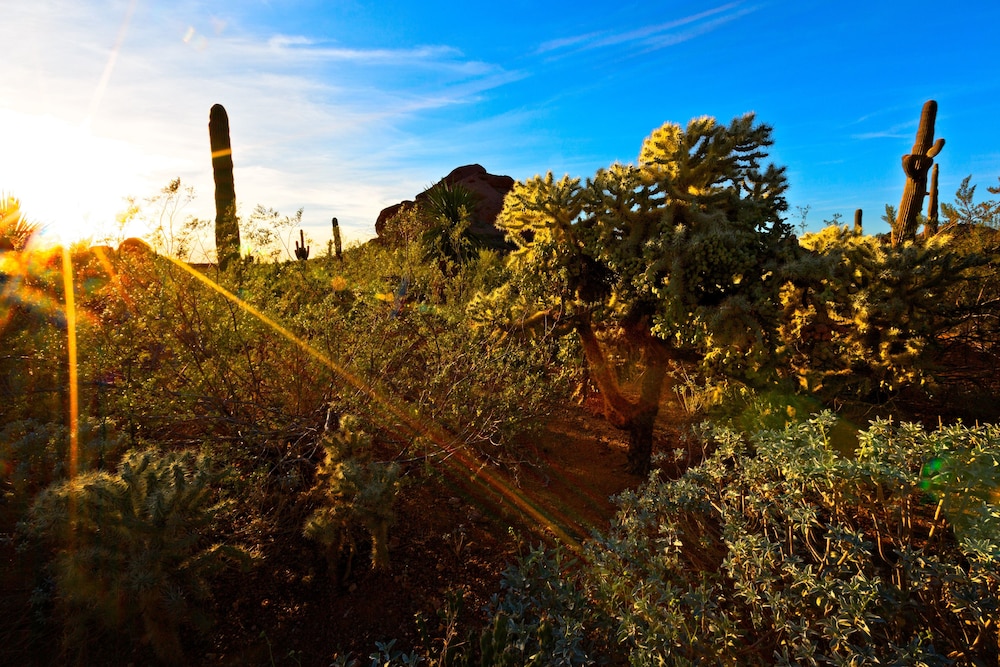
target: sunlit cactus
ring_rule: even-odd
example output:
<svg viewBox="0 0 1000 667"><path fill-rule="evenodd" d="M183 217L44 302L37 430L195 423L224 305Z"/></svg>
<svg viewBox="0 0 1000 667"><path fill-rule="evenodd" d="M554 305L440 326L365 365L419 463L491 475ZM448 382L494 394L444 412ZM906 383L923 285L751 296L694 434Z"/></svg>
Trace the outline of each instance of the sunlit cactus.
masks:
<svg viewBox="0 0 1000 667"><path fill-rule="evenodd" d="M205 628L211 620L206 603L211 596L210 577L229 564L249 565L251 557L243 548L211 542L225 505L216 501L216 490L225 474L206 457L189 451L160 454L151 450L127 454L115 473L91 472L46 489L34 502L26 525L31 533L53 548L52 572L59 601L66 609L68 643L86 642L90 620L119 631L141 633L164 664L186 664L182 641L190 628Z"/></svg>
<svg viewBox="0 0 1000 667"><path fill-rule="evenodd" d="M933 158L940 153L945 143L943 138L934 139L934 130L937 107L936 101L930 100L924 104L915 142L910 153L902 156L902 166L907 178L898 213L892 227L891 238L892 247L896 247L915 238L919 212L922 210L924 197L927 193L927 175L933 162Z"/></svg>
<svg viewBox="0 0 1000 667"><path fill-rule="evenodd" d="M216 104L211 108L209 128L215 189L216 217L215 232L218 263L220 270L225 271L231 262L238 259L240 254L240 235L236 210L236 201L229 122L227 113L222 105Z"/></svg>
<svg viewBox="0 0 1000 667"><path fill-rule="evenodd" d="M860 208L856 210L854 216L854 223L853 230L856 235L863 235L863 229L862 218L863 212Z"/></svg>
<svg viewBox="0 0 1000 667"><path fill-rule="evenodd" d="M356 549L352 531L353 526L363 526L372 538L371 562L374 569L388 569L390 565L389 546L389 530L395 519L392 507L399 487L400 466L394 462L384 463L370 460L371 437L357 429L357 421L348 416L341 419L340 430L321 441L325 451L325 458L318 466L315 490L322 499L321 504L308 519L304 527L304 535L320 543L325 549L332 578L336 581L350 577L351 563ZM347 558L346 566L342 568L340 562L345 553Z"/></svg>

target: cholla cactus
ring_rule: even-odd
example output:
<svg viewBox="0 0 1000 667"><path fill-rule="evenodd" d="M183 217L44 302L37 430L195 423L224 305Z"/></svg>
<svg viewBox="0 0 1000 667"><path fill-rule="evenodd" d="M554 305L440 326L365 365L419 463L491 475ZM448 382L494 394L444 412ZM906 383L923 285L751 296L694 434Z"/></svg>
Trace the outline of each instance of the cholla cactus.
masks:
<svg viewBox="0 0 1000 667"><path fill-rule="evenodd" d="M213 487L222 476L206 457L189 452L163 454L149 451L127 454L115 474L100 472L86 474L43 491L30 510L29 530L54 547L52 567L60 602L64 603L70 623L67 641L86 641L86 621L94 620L112 629L134 629L141 632L163 662L176 665L185 663L180 630L185 626L206 627L209 618L193 603L209 598L208 576L228 562L248 563L248 552L236 547L210 543L208 535L223 505L214 501Z"/></svg>
<svg viewBox="0 0 1000 667"><path fill-rule="evenodd" d="M370 533L372 540L372 566L376 569L387 569L390 565L388 545L388 532L395 518L392 507L398 489L400 469L398 464L370 461L371 437L359 430L356 420L350 417L343 417L339 430L323 440L325 459L317 469L315 490L321 495L323 504L311 514L304 527L304 535L319 542L326 548L331 574L339 580L341 556L347 553L347 563L342 576L349 577L355 546L351 528L360 524Z"/></svg>
<svg viewBox="0 0 1000 667"><path fill-rule="evenodd" d="M922 209L924 197L927 193L927 176L933 162L933 158L940 153L945 143L943 138L934 139L934 130L937 107L936 101L930 100L924 104L915 142L910 153L902 156L902 166L907 178L898 213L892 227L891 240L892 246L896 247L915 238L919 213Z"/></svg>

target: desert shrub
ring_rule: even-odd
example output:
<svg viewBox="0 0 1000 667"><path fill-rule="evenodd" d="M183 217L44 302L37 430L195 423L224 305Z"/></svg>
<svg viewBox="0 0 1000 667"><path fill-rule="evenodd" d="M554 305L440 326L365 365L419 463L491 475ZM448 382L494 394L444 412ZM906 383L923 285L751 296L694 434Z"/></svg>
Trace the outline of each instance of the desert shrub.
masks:
<svg viewBox="0 0 1000 667"><path fill-rule="evenodd" d="M363 527L371 537L371 563L375 569L387 569L390 565L389 548L389 531L395 519L393 506L399 486L400 467L397 463L372 461L371 438L361 430L355 418L346 416L341 419L340 430L326 436L322 441L324 456L316 471L316 483L314 491L320 498L320 505L309 517L304 527L304 535L318 542L325 548L331 575L339 581L341 557L346 555L348 561L343 575L349 577L353 555L356 550L354 528Z"/></svg>
<svg viewBox="0 0 1000 667"><path fill-rule="evenodd" d="M225 472L215 468L207 457L188 451L161 454L151 450L127 454L115 473L91 472L53 486L40 494L30 511L29 531L52 549L51 572L56 585L56 594L67 623L66 645L71 649L82 649L91 638L93 623L112 630L140 633L165 663L179 664L185 661L180 632L187 627L206 629L210 619L205 603L210 596L209 578L224 565L249 563L248 553L239 547L211 542L213 527L226 505L216 498L216 488Z"/></svg>
<svg viewBox="0 0 1000 667"><path fill-rule="evenodd" d="M438 267L421 263L409 249L389 249L371 245L349 255L342 274L331 279L340 289L327 287L327 296L299 310L294 323L358 381L335 380L331 398L340 412L355 414L393 438L412 439L413 433L400 433L399 410L418 416L423 423L435 425L445 439L431 438L444 448L468 447L491 460L518 460L513 437L540 425L548 413L551 402L560 400L568 385L550 346L504 336L502 330L470 320L465 311L470 298L485 286L497 286L506 276L497 254L487 250L459 267L453 277L444 276Z"/></svg>
<svg viewBox="0 0 1000 667"><path fill-rule="evenodd" d="M781 301L784 308L780 333L784 345L779 351L788 362L790 371L804 389L830 396L850 394L870 401L891 395L908 386L932 386L939 368L940 348L962 323L983 316L991 304L977 303L970 283L989 261L989 255L964 244L956 244L947 234L893 248L884 240L832 224L818 233L805 235L800 242L809 252L788 270L791 279L782 290Z"/></svg>
<svg viewBox="0 0 1000 667"><path fill-rule="evenodd" d="M525 644L515 627L561 627L562 642L543 642L539 633L528 643L543 656L539 664L573 664L564 649L586 650L586 660L636 665L747 664L993 664L1000 655L996 630L1000 617L1000 550L997 500L1000 427L949 427L927 432L917 425L876 422L862 434L853 459L839 456L828 440L833 418L826 413L811 420L749 436L718 427L705 432L714 442L714 453L678 480L663 480L655 472L647 484L618 498L621 508L610 531L588 543L576 568L557 563L552 556L532 555L517 575L507 574L504 602L497 607L493 623L506 618L508 647Z"/></svg>

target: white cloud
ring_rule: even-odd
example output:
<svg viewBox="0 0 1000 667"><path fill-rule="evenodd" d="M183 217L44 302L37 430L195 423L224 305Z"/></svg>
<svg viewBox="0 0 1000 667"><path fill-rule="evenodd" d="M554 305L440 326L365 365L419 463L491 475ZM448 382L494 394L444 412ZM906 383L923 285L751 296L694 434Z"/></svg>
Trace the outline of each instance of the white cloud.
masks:
<svg viewBox="0 0 1000 667"><path fill-rule="evenodd" d="M474 103L490 91L526 75L465 57L458 49L442 44L399 49L348 47L297 34L260 34L230 19L209 15L198 2L178 2L173 9L141 3L129 18L132 0L82 3L38 0L5 10L8 90L0 103L6 131L15 127L20 139L6 145L0 187L20 196L28 213L44 222L96 226L112 221L126 195L147 196L178 176L197 191L189 213L205 218L214 218L207 125L210 106L221 102L229 112L239 199L247 213L259 202L288 214L304 205L304 219L318 240L329 234L329 218L336 214L347 240L370 237L380 208L411 195L442 175L413 157L427 152L407 127L417 116L430 111Z"/></svg>
<svg viewBox="0 0 1000 667"><path fill-rule="evenodd" d="M588 50L619 46L633 46L645 51L668 47L707 33L722 25L757 10L753 7L740 9L741 2L731 2L698 13L665 22L636 29L616 32L602 31L567 37L548 41L539 46L537 53L561 51L565 53L576 53ZM676 29L694 25L683 32ZM710 21L705 20L712 17L717 17Z"/></svg>

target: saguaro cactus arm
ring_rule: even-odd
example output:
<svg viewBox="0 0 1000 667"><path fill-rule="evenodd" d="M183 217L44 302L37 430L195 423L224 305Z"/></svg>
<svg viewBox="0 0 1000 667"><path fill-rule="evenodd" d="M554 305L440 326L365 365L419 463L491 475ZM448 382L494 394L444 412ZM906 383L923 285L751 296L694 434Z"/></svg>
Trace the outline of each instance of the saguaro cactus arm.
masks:
<svg viewBox="0 0 1000 667"><path fill-rule="evenodd" d="M924 104L915 142L910 154L902 156L902 166L907 178L897 216L892 229L891 239L893 248L908 240L913 240L916 235L917 218L923 207L923 200L927 192L927 175L935 158L944 147L945 141L942 137L934 141L934 130L937 108L937 101L929 100Z"/></svg>
<svg viewBox="0 0 1000 667"><path fill-rule="evenodd" d="M233 170L233 164L228 115L222 105L216 104L210 110L209 130L215 188L216 218L215 233L218 262L220 270L225 271L230 262L239 258L240 250L240 236L238 222L236 215L236 201Z"/></svg>

